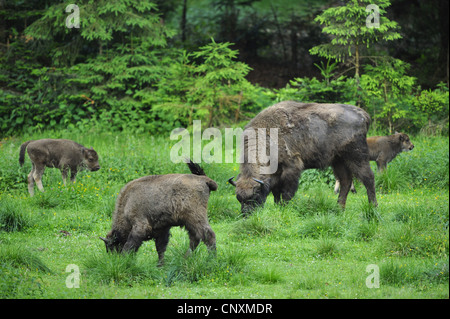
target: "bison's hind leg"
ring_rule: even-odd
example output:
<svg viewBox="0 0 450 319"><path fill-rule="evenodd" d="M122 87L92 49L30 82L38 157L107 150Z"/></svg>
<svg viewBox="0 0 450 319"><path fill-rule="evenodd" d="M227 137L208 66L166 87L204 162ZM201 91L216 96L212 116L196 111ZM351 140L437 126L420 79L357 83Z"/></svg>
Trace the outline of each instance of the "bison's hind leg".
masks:
<svg viewBox="0 0 450 319"><path fill-rule="evenodd" d="M375 191L375 183L374 174L371 168L368 160L366 161L364 160L358 163L352 163L351 168L353 173L363 184L366 188L369 202L376 206L377 206L377 203Z"/></svg>
<svg viewBox="0 0 450 319"><path fill-rule="evenodd" d="M332 165L335 176L339 182L340 183L340 187L339 193L338 202L342 208L345 208L347 196L351 186L352 182L352 175L351 170L347 167L343 161L337 161Z"/></svg>
<svg viewBox="0 0 450 319"><path fill-rule="evenodd" d="M375 183L374 174L370 167L370 165L368 161L362 164L362 167L360 171L360 176L356 176L361 180L365 187L366 188L369 202L373 204L375 206L377 206L377 203L375 189Z"/></svg>
<svg viewBox="0 0 450 319"><path fill-rule="evenodd" d="M194 225L185 225L188 232L190 240L190 246L187 252L187 256L191 252L195 250L201 241L203 241L210 251L215 251L216 247L216 237L214 232L207 221Z"/></svg>
<svg viewBox="0 0 450 319"><path fill-rule="evenodd" d="M206 245L210 251L215 252L216 248L216 236L214 232L210 226L208 224L208 227L205 227L203 233L202 240Z"/></svg>

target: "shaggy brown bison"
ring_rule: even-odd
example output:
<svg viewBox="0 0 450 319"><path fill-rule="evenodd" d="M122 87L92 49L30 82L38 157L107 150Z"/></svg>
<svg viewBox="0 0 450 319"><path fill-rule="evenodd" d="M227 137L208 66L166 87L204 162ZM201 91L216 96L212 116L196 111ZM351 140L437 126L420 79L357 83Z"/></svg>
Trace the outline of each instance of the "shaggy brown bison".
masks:
<svg viewBox="0 0 450 319"><path fill-rule="evenodd" d="M25 152L26 150L32 163L32 169L28 176L28 191L32 197L34 194L34 183L36 183L40 191L44 191L42 183L42 176L46 167L55 168L60 168L65 186L69 167L71 172L71 181L74 182L79 169L86 168L92 171L96 171L100 169L98 161L98 156L95 150L86 148L82 145L70 140L62 139L40 139L42 140L28 141L22 144L20 148L19 161L20 166L24 166Z"/></svg>
<svg viewBox="0 0 450 319"><path fill-rule="evenodd" d="M400 133L396 132L395 134L388 136L375 136L367 138L367 142L369 150L369 160L376 162L378 171L383 171L387 168L387 164L393 160L398 154L402 152L406 152L412 150L414 147L408 135L404 133ZM338 193L340 186L339 178L336 181L334 192ZM351 189L352 192L356 192L356 191L352 182Z"/></svg>
<svg viewBox="0 0 450 319"><path fill-rule="evenodd" d="M289 201L296 193L301 173L306 169L323 169L331 165L335 174L340 180L342 185L338 199L339 204L344 208L353 177L359 178L366 187L369 201L376 205L376 199L374 183L374 176L369 163L369 153L366 139L366 135L370 122L370 117L363 109L351 105L335 104L301 103L290 101L286 101L274 105L262 111L248 123L243 132L243 145L244 159L240 166L240 172L235 183L230 178L229 182L236 187L236 196L241 204L241 210L245 214L257 206L263 205L269 193L272 192L276 203ZM276 141L270 141L270 137L266 135L267 143L264 143L267 149L270 143L278 142L278 166L276 172L272 174L263 174L261 169L264 165L258 157L256 161L250 161L249 151L258 143L252 142L250 136L257 136L261 131L257 128L278 128L278 137ZM274 159L275 154L271 154L270 162Z"/></svg>
<svg viewBox="0 0 450 319"><path fill-rule="evenodd" d="M144 241L154 239L159 259L158 265L162 265L170 234L170 228L176 226L186 227L190 240L190 250L194 250L201 240L206 244L209 250L215 250L216 240L215 234L208 223L207 208L210 191L214 191L218 188L216 182L206 176L203 170L195 163L189 161L188 166L193 174L175 174L146 176L132 181L125 185L120 192L116 202L115 212L113 216L112 229L105 238L100 237L105 243L107 251L128 252L136 252Z"/></svg>

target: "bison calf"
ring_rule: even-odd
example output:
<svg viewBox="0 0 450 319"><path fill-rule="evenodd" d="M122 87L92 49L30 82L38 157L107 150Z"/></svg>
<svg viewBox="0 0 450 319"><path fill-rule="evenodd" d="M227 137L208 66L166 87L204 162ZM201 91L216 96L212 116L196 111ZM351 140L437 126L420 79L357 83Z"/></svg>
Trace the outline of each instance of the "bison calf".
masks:
<svg viewBox="0 0 450 319"><path fill-rule="evenodd" d="M378 171L382 172L387 168L387 164L393 160L399 153L409 151L413 149L414 145L412 144L408 135L404 133L400 133L396 132L395 134L388 136L375 136L367 138L367 142L369 150L369 160L376 162ZM339 180L336 180L335 189L334 188L335 193L338 193L340 185ZM352 182L351 191L355 193L356 191Z"/></svg>
<svg viewBox="0 0 450 319"><path fill-rule="evenodd" d="M32 197L34 194L34 183L36 183L40 191L44 191L42 184L42 176L46 167L55 168L60 168L65 186L69 167L71 172L71 181L74 182L79 169L87 167L90 171L95 171L100 169L98 161L98 156L95 150L86 148L82 145L70 140L62 139L40 139L42 140L28 141L22 144L20 148L19 163L23 167L26 150L32 163L32 169L28 177L28 191Z"/></svg>
<svg viewBox="0 0 450 319"><path fill-rule="evenodd" d="M120 192L116 202L115 212L113 216L112 229L105 238L100 237L105 243L107 251L126 252L136 252L144 241L154 239L159 260L157 265L163 265L164 255L169 239L171 227L176 226L186 227L190 240L190 250L194 250L201 240L206 244L209 250L215 250L216 241L214 232L209 225L207 214L207 208L210 191L214 191L218 188L216 182L206 176L202 169L195 163L189 162L188 166L193 174L175 174L146 176L132 181L125 185Z"/></svg>

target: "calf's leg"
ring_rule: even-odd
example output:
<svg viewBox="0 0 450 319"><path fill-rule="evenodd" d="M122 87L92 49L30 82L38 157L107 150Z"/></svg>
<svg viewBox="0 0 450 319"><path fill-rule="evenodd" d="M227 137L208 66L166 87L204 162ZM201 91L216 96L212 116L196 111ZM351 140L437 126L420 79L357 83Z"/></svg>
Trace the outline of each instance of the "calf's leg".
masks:
<svg viewBox="0 0 450 319"><path fill-rule="evenodd" d="M352 182L352 175L350 169L341 161L339 161L333 164L333 170L336 177L340 184L340 189L338 198L338 202L343 209L345 208L347 196L351 186Z"/></svg>
<svg viewBox="0 0 450 319"><path fill-rule="evenodd" d="M35 164L34 169L32 176L37 185L39 190L44 193L44 189L42 183L42 177L45 170L45 166L43 165Z"/></svg>
<svg viewBox="0 0 450 319"><path fill-rule="evenodd" d="M28 175L28 179L27 177L28 183L28 190L31 197L34 196L34 180L33 175L35 170L35 166L33 162L32 167L32 169Z"/></svg>

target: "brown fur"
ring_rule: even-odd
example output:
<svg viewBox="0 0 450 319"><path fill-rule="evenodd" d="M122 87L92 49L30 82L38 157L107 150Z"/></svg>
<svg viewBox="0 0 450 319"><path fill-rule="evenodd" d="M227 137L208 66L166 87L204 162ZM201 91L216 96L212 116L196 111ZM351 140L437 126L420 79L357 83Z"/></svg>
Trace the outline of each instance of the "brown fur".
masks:
<svg viewBox="0 0 450 319"><path fill-rule="evenodd" d="M82 145L70 140L62 139L43 139L34 141L27 141L21 145L19 157L19 163L22 167L24 163L25 152L26 150L32 163L32 169L28 177L28 189L31 196L34 196L34 183L36 183L40 191L44 191L42 184L42 177L46 167L55 168L60 168L65 186L69 168L71 172L71 181L74 183L78 170L87 167L90 171L95 171L100 169L98 161L98 156L95 150L86 148Z"/></svg>
<svg viewBox="0 0 450 319"><path fill-rule="evenodd" d="M413 149L414 145L412 144L408 135L404 133L396 133L389 136L375 136L367 138L367 142L369 149L369 160L376 162L378 171L382 172L387 168L387 164L393 160L399 153L409 151ZM335 193L337 193L339 189L340 185L339 180L336 180L335 189ZM356 191L352 182L351 190L356 193Z"/></svg>
<svg viewBox="0 0 450 319"><path fill-rule="evenodd" d="M260 163L251 164L246 160L240 165L240 173L235 184L237 198L241 203L243 212L250 211L253 207L263 205L268 194L272 192L276 203L289 201L296 193L300 176L303 170L312 168L321 169L332 166L335 174L341 178L343 186L339 195L338 203L344 208L353 175L358 178L365 184L367 190L369 201L376 205L376 200L373 173L370 168L366 136L370 121L369 115L363 110L352 105L334 104L301 103L290 101L286 101L274 105L264 110L248 123L245 129L267 128L278 128L278 170L272 175L263 175L259 173ZM250 142L244 140L244 160L249 148L254 147Z"/></svg>
<svg viewBox="0 0 450 319"><path fill-rule="evenodd" d="M216 241L214 232L209 225L207 214L207 208L210 191L217 190L217 184L211 179L204 175L182 174L170 174L147 176L131 181L122 188L117 199L112 225L112 229L104 239L108 251L126 252L138 250L143 241L154 239L159 259L159 266L163 263L164 255L169 239L169 232L171 227L178 226L185 227L189 235L190 241L190 250L194 250L201 240L207 245L210 250L215 250Z"/></svg>

